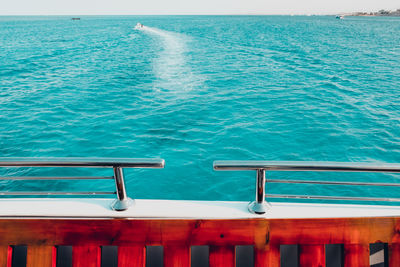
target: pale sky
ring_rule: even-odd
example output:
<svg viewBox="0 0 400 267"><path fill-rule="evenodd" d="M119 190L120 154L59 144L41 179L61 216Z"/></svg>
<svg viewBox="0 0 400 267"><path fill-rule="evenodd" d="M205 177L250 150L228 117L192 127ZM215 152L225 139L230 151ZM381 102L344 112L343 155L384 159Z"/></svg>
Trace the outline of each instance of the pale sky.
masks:
<svg viewBox="0 0 400 267"><path fill-rule="evenodd" d="M291 0L144 0L140 1L136 0L0 0L0 15L134 15L157 14L333 14L346 12L365 11L377 11L381 9L394 10L400 8L400 0Z"/></svg>

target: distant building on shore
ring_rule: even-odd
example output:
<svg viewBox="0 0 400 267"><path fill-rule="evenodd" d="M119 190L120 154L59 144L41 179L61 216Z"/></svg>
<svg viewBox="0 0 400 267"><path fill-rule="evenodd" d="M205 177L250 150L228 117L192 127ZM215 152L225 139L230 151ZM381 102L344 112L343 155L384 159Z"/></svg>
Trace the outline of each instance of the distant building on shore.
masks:
<svg viewBox="0 0 400 267"><path fill-rule="evenodd" d="M377 12L355 12L348 15L352 16L400 16L400 8L395 11L391 11L382 9Z"/></svg>

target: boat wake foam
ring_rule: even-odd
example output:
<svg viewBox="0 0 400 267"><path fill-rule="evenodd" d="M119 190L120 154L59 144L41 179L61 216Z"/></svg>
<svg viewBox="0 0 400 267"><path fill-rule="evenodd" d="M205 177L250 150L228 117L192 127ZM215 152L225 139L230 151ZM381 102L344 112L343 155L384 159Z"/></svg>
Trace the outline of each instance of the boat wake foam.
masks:
<svg viewBox="0 0 400 267"><path fill-rule="evenodd" d="M168 90L169 91L188 91L201 86L202 81L199 76L194 74L187 62L186 52L188 39L185 35L156 28L146 26L142 26L139 28L134 28L145 33L156 37L163 47L157 59L155 59L153 68L157 79L155 83L155 89L162 91Z"/></svg>

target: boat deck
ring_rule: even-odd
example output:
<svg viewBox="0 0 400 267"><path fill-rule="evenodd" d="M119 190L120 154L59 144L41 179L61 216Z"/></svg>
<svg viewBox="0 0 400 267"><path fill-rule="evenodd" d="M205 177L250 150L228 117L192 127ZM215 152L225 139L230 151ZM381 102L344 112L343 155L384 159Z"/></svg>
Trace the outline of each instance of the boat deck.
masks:
<svg viewBox="0 0 400 267"><path fill-rule="evenodd" d="M310 267L314 266L365 267L384 263L390 266L399 266L400 260L400 207L381 206L291 203L271 203L271 207L265 214L259 215L248 212L248 203L242 202L147 200L135 200L135 205L124 211L113 211L110 207L114 199L1 199L0 208L0 266L19 266L13 264L20 258L24 258L26 263L20 266L38 267L46 267L67 266L60 263L60 259L70 258L71 266L97 267L102 266L105 258L111 258L117 267L144 266L163 266L167 267L188 266L195 266L196 248L202 247L206 249L205 255L210 267L231 267L236 266L244 247L250 248L245 266L269 267L288 266ZM150 262L158 257L164 264L154 265ZM153 252L156 246L163 251L156 257ZM342 259L335 266L330 259ZM107 251L113 251L114 255L107 255ZM332 254L332 245L336 251Z"/></svg>

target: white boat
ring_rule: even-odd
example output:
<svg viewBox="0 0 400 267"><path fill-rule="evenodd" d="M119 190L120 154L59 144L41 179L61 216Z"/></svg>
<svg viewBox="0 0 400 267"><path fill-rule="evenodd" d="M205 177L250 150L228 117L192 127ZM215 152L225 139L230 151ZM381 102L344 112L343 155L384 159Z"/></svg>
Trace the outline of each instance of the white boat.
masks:
<svg viewBox="0 0 400 267"><path fill-rule="evenodd" d="M143 24L142 24L138 22L135 27L134 29L139 30L143 28Z"/></svg>

